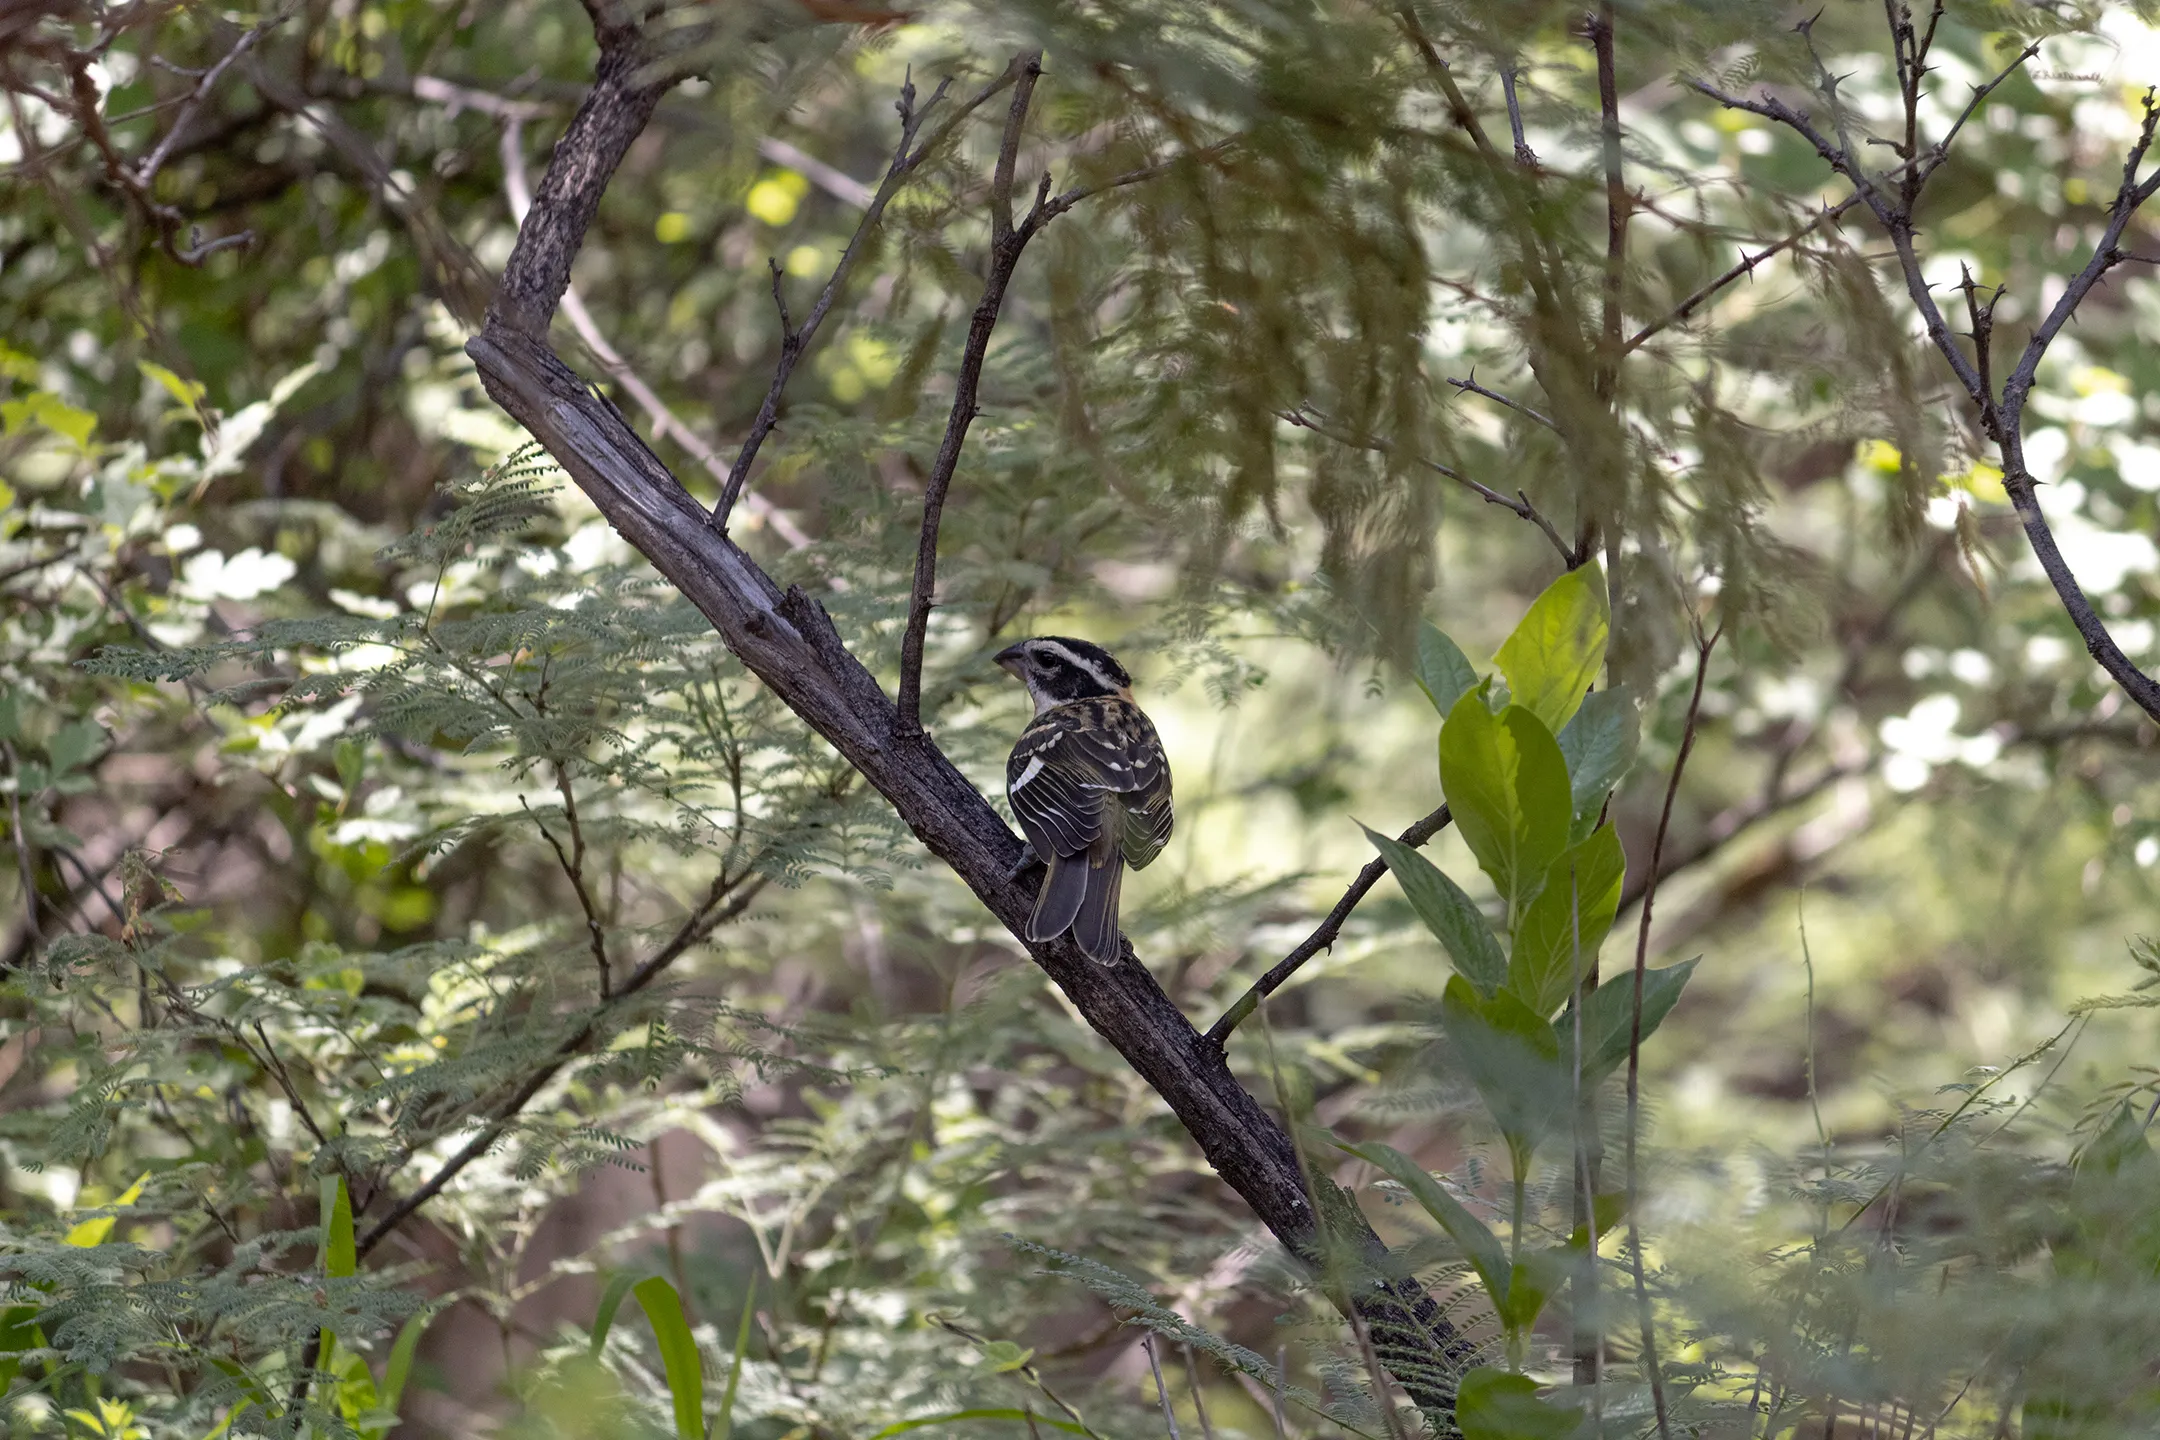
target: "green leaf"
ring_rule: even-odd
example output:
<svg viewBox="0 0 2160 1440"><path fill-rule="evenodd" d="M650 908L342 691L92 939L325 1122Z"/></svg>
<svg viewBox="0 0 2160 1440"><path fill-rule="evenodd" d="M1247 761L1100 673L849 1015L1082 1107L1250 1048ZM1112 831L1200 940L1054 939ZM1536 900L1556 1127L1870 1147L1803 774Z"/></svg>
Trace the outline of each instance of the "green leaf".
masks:
<svg viewBox="0 0 2160 1440"><path fill-rule="evenodd" d="M184 380L172 370L152 362L138 360L137 364L140 372L166 390L181 406L190 410L194 410L206 392L206 386L200 382Z"/></svg>
<svg viewBox="0 0 2160 1440"><path fill-rule="evenodd" d="M1594 1198L1592 1210L1598 1236L1603 1237L1626 1215L1627 1197L1625 1191L1599 1192ZM1578 1254L1586 1249L1589 1244L1585 1226L1577 1225L1569 1236L1565 1248Z"/></svg>
<svg viewBox="0 0 2160 1440"><path fill-rule="evenodd" d="M432 1317L430 1312L424 1310L409 1318L398 1332L386 1361L377 1406L394 1417L411 1372L417 1345ZM388 1426L373 1434L388 1434Z"/></svg>
<svg viewBox="0 0 2160 1440"><path fill-rule="evenodd" d="M755 1307L756 1277L753 1273L745 1293L727 1382L712 1433L712 1440L729 1440L732 1426L732 1414L736 1399L741 1371L747 1351Z"/></svg>
<svg viewBox="0 0 2160 1440"><path fill-rule="evenodd" d="M1639 742L1639 721L1633 698L1624 686L1588 694L1574 717L1556 737L1568 768L1578 840L1589 833L1608 795L1633 763Z"/></svg>
<svg viewBox="0 0 2160 1440"><path fill-rule="evenodd" d="M632 1288L654 1331L659 1344L667 1384L672 1402L677 1440L704 1440L703 1402L704 1378L699 1353L676 1291L666 1279L655 1276L641 1281Z"/></svg>
<svg viewBox="0 0 2160 1440"><path fill-rule="evenodd" d="M1605 825L1563 855L1552 867L1545 887L1524 910L1517 925L1507 972L1507 986L1540 1016L1549 1016L1568 1000L1614 922L1622 887L1625 857L1613 826Z"/></svg>
<svg viewBox="0 0 2160 1440"><path fill-rule="evenodd" d="M1441 780L1457 829L1501 895L1511 924L1544 882L1549 867L1566 848L1572 811L1566 764L1550 731L1531 712L1513 704L1496 717L1487 709L1482 694L1472 690L1457 701L1442 728L1439 743Z"/></svg>
<svg viewBox="0 0 2160 1440"><path fill-rule="evenodd" d="M1589 995L1583 1010L1584 1034L1583 1083L1588 1086L1599 1082L1626 1060L1631 1041L1634 983L1631 971L1613 976ZM1642 1002L1642 1037L1647 1041L1677 1001L1700 957L1670 967L1644 971Z"/></svg>
<svg viewBox="0 0 2160 1440"><path fill-rule="evenodd" d="M320 1183L320 1194L322 1239L319 1261L327 1278L351 1277L356 1273L357 1263L353 1216L348 1193L342 1176L323 1177Z"/></svg>
<svg viewBox="0 0 2160 1440"><path fill-rule="evenodd" d="M1536 1382L1523 1375L1512 1374L1487 1367L1478 1367L1465 1374L1458 1389L1456 1420L1466 1440L1564 1440L1582 1426L1581 1411L1540 1398Z"/></svg>
<svg viewBox="0 0 2160 1440"><path fill-rule="evenodd" d="M1578 1259L1563 1247L1528 1250L1513 1267L1510 1278L1510 1304L1502 1314L1503 1324L1520 1333L1534 1328L1549 1298L1568 1282L1577 1269Z"/></svg>
<svg viewBox="0 0 2160 1440"><path fill-rule="evenodd" d="M72 1247L91 1248L106 1242L116 1224L117 1215L106 1215L79 1223L71 1228L65 1238L64 1243ZM139 1198L149 1178L149 1172L145 1172L130 1188L112 1202L109 1208L117 1210L131 1207Z"/></svg>
<svg viewBox="0 0 2160 1440"><path fill-rule="evenodd" d="M103 728L93 721L81 721L61 727L53 736L47 748L53 775L57 777L80 766L94 755L108 738Z"/></svg>
<svg viewBox="0 0 2160 1440"><path fill-rule="evenodd" d="M1506 678L1515 703L1537 715L1555 735L1569 723L1602 668L1609 631L1608 597L1603 577L1595 563L1562 574L1538 597L1495 657L1495 663Z"/></svg>
<svg viewBox="0 0 2160 1440"><path fill-rule="evenodd" d="M1034 1352L1032 1348L1025 1348L1012 1341L997 1340L986 1343L982 1348L983 1359L993 1373L1008 1373L1024 1368L1032 1359Z"/></svg>
<svg viewBox="0 0 2160 1440"><path fill-rule="evenodd" d="M1361 826L1383 858L1419 917L1446 948L1458 973L1471 981L1483 995L1491 995L1507 978L1507 962L1497 941L1475 903L1454 882L1415 849L1392 838Z"/></svg>
<svg viewBox="0 0 2160 1440"><path fill-rule="evenodd" d="M1083 1426L1028 1410L991 1408L982 1408L949 1412L897 1422L873 1434L868 1440L882 1440L919 1429L971 1420L1007 1420L1079 1435L1090 1434Z"/></svg>
<svg viewBox="0 0 2160 1440"><path fill-rule="evenodd" d="M592 1329L588 1352L590 1357L597 1359L602 1355L606 1339L624 1298L641 1277L635 1272L621 1272L611 1278L603 1292Z"/></svg>
<svg viewBox="0 0 2160 1440"><path fill-rule="evenodd" d="M1442 999L1442 1026L1508 1144L1520 1174L1539 1141L1570 1104L1572 1089L1570 1068L1562 1062L1559 1038L1553 1026L1505 989L1485 1001L1459 976L1450 980Z"/></svg>
<svg viewBox="0 0 2160 1440"><path fill-rule="evenodd" d="M1463 1251L1482 1281L1497 1312L1507 1314L1510 1289L1510 1267L1500 1241L1487 1226L1443 1188L1419 1163L1381 1142L1349 1143L1334 1139L1335 1146L1373 1165L1405 1188Z"/></svg>
<svg viewBox="0 0 2160 1440"><path fill-rule="evenodd" d="M1454 640L1427 621L1419 629L1416 654L1416 680L1440 716L1446 717L1463 694L1477 685L1478 678L1474 668Z"/></svg>

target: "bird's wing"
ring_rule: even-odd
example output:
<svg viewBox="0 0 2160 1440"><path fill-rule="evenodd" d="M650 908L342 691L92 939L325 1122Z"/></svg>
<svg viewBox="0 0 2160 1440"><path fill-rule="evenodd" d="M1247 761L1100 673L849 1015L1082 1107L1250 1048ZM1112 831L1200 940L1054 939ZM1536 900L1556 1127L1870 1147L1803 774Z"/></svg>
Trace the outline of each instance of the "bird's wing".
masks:
<svg viewBox="0 0 2160 1440"><path fill-rule="evenodd" d="M1059 753L1068 769L1088 775L1088 784L1103 788L1109 806L1115 810L1116 841L1127 863L1136 869L1145 867L1161 852L1175 823L1169 767L1159 736L1145 714L1128 700L1106 697L1057 708L1071 713L1065 723L1067 738Z"/></svg>
<svg viewBox="0 0 2160 1440"><path fill-rule="evenodd" d="M1037 718L1022 734L1008 759L1008 796L1020 825L1038 855L1047 860L1054 856L1075 856L1087 852L1103 834L1105 802L1110 789L1084 749L1075 740L1077 729L1054 709Z"/></svg>

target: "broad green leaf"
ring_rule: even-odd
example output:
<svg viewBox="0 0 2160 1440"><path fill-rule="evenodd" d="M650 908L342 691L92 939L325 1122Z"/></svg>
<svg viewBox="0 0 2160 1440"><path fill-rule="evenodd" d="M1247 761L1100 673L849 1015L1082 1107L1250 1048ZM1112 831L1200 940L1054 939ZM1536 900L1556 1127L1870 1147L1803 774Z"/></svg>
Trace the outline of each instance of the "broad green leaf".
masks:
<svg viewBox="0 0 2160 1440"><path fill-rule="evenodd" d="M1480 1366L1465 1374L1458 1389L1456 1421L1466 1440L1564 1440L1580 1428L1584 1417L1579 1410L1539 1398L1537 1383L1528 1377Z"/></svg>
<svg viewBox="0 0 2160 1440"><path fill-rule="evenodd" d="M117 1216L107 1215L82 1222L71 1228L64 1240L67 1245L82 1248L90 1248L105 1243L116 1225ZM139 1198L149 1178L149 1172L145 1172L130 1188L112 1202L109 1208L124 1209L133 1205Z"/></svg>
<svg viewBox="0 0 2160 1440"><path fill-rule="evenodd" d="M1572 812L1565 761L1549 729L1528 710L1512 705L1495 717L1477 690L1459 698L1443 726L1439 742L1441 781L1456 827L1501 896L1511 924L1543 883L1548 869L1566 847Z"/></svg>
<svg viewBox="0 0 2160 1440"><path fill-rule="evenodd" d="M1602 668L1609 631L1608 599L1603 575L1594 563L1562 574L1538 597L1494 658L1508 683L1514 703L1531 710L1557 735L1569 722Z"/></svg>
<svg viewBox="0 0 2160 1440"><path fill-rule="evenodd" d="M603 1292L592 1328L588 1351L592 1358L598 1359L603 1353L605 1342L623 1300L641 1277L635 1271L626 1271L611 1277Z"/></svg>
<svg viewBox="0 0 2160 1440"><path fill-rule="evenodd" d="M1559 1038L1553 1026L1504 988L1489 1000L1482 1000L1468 983L1457 976L1449 981L1442 1000L1442 1026L1507 1142L1520 1173L1541 1138L1568 1107L1572 1092L1570 1068L1562 1062Z"/></svg>
<svg viewBox="0 0 2160 1440"><path fill-rule="evenodd" d="M322 1242L319 1260L327 1277L341 1278L355 1275L357 1266L353 1217L348 1193L342 1176L328 1176L320 1181Z"/></svg>
<svg viewBox="0 0 2160 1440"><path fill-rule="evenodd" d="M897 1422L873 1434L868 1440L880 1440L925 1428L972 1420L1006 1420L1078 1435L1086 1435L1090 1433L1084 1426L1029 1410L993 1408L983 1408L949 1412Z"/></svg>
<svg viewBox="0 0 2160 1440"><path fill-rule="evenodd" d="M1447 950L1458 973L1469 979L1482 995L1490 995L1506 981L1507 962L1494 935L1473 901L1449 878L1414 848L1361 826L1385 861L1418 915Z"/></svg>
<svg viewBox="0 0 2160 1440"><path fill-rule="evenodd" d="M15 435L32 423L38 424L70 440L79 448L86 449L97 422L93 413L70 405L49 393L35 390L22 400L0 403L0 434Z"/></svg>
<svg viewBox="0 0 2160 1440"><path fill-rule="evenodd" d="M1014 1342L1005 1340L997 1340L986 1343L982 1348L982 1357L993 1373L1007 1373L1019 1370L1028 1365L1035 1353L1032 1348L1023 1347Z"/></svg>
<svg viewBox="0 0 2160 1440"><path fill-rule="evenodd" d="M676 1291L666 1279L655 1276L641 1281L632 1288L656 1335L672 1404L677 1440L704 1440L703 1400L704 1386L701 1358Z"/></svg>
<svg viewBox="0 0 2160 1440"><path fill-rule="evenodd" d="M1349 1143L1335 1139L1335 1146L1375 1166L1406 1189L1464 1252L1484 1284L1497 1312L1506 1315L1509 1301L1510 1266L1500 1241L1483 1222L1451 1195L1419 1163L1382 1142Z"/></svg>
<svg viewBox="0 0 2160 1440"><path fill-rule="evenodd" d="M1624 871L1624 855L1614 827L1606 824L1553 864L1545 886L1522 913L1515 930L1506 984L1535 1013L1547 1017L1567 1001L1612 926L1620 898Z"/></svg>
<svg viewBox="0 0 2160 1440"><path fill-rule="evenodd" d="M140 372L168 392L181 406L190 410L194 410L206 392L206 387L201 382L184 380L172 370L153 362L139 360L137 364Z"/></svg>
<svg viewBox="0 0 2160 1440"><path fill-rule="evenodd" d="M1632 969L1613 976L1589 995L1583 1009L1584 1035L1583 1082L1587 1087L1601 1081L1627 1059L1632 1031L1634 979ZM1699 960L1699 956L1669 968L1646 970L1643 979L1642 1008L1642 1036L1646 1041L1674 1006Z"/></svg>
<svg viewBox="0 0 2160 1440"><path fill-rule="evenodd" d="M755 1308L756 1278L754 1272L745 1293L728 1378L710 1440L730 1440L733 1410L737 1395L740 1375L747 1352Z"/></svg>
<svg viewBox="0 0 2160 1440"><path fill-rule="evenodd" d="M1502 1314L1503 1324L1519 1332L1534 1328L1549 1298L1570 1280L1577 1267L1577 1258L1561 1247L1526 1250L1511 1270L1509 1304Z"/></svg>
<svg viewBox="0 0 2160 1440"><path fill-rule="evenodd" d="M1557 739L1569 772L1577 841L1590 832L1608 795L1633 763L1639 742L1639 721L1632 696L1624 686L1590 693Z"/></svg>
<svg viewBox="0 0 2160 1440"><path fill-rule="evenodd" d="M1598 1192L1592 1206L1597 1235L1603 1237L1625 1216L1627 1208L1627 1194L1623 1191ZM1585 1226L1577 1225L1569 1236L1565 1248L1579 1253L1585 1249L1588 1243Z"/></svg>
<svg viewBox="0 0 2160 1440"><path fill-rule="evenodd" d="M95 721L81 721L65 725L55 732L48 746L48 754L53 775L57 777L83 764L94 755L106 740L106 732Z"/></svg>
<svg viewBox="0 0 2160 1440"><path fill-rule="evenodd" d="M1416 677L1420 687L1442 717L1447 716L1461 696L1479 683L1476 672L1464 654L1450 637L1427 621L1421 625L1417 638Z"/></svg>

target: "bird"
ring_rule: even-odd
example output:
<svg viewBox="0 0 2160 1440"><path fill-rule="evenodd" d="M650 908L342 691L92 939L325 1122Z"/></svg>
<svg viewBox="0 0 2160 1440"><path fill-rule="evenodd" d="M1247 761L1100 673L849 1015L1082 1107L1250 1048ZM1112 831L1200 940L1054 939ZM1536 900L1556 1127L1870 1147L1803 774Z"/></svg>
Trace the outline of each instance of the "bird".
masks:
<svg viewBox="0 0 2160 1440"><path fill-rule="evenodd" d="M1082 639L1046 635L1022 640L996 654L995 663L1026 684L1036 712L1011 751L1007 768L1007 796L1032 850L1048 868L1024 933L1029 942L1051 941L1070 930L1081 952L1102 965L1116 965L1120 960L1119 899L1124 869L1144 869L1163 849L1175 823L1169 762L1154 726L1134 700L1128 673L1105 649Z"/></svg>

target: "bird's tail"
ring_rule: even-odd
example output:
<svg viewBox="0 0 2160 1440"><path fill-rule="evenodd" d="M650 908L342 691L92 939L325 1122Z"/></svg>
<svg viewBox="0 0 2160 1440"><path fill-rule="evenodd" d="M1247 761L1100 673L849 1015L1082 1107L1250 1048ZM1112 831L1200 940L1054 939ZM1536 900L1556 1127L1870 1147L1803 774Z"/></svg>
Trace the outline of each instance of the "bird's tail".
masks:
<svg viewBox="0 0 2160 1440"><path fill-rule="evenodd" d="M1119 919L1121 883L1125 868L1124 856L1112 845L1103 863L1097 863L1092 855L1086 859L1084 892L1073 926L1075 940L1083 952L1102 965L1116 965L1121 955Z"/></svg>
<svg viewBox="0 0 2160 1440"><path fill-rule="evenodd" d="M1025 932L1030 941L1049 941L1071 929L1081 950L1100 964L1115 965L1120 957L1119 905L1124 862L1115 845L1099 847L1104 853L1049 857L1046 876Z"/></svg>

